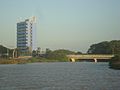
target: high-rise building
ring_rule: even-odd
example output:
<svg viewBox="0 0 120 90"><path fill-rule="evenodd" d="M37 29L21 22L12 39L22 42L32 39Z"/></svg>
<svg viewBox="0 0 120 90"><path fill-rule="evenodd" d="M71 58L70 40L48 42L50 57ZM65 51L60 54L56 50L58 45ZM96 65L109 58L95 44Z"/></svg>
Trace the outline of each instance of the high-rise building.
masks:
<svg viewBox="0 0 120 90"><path fill-rule="evenodd" d="M33 17L29 19L24 20L26 21L21 21L17 23L17 47L20 53L24 55L27 55L32 53L32 51L36 49L36 39L35 41L36 34L35 36L36 28L36 19L37 18Z"/></svg>

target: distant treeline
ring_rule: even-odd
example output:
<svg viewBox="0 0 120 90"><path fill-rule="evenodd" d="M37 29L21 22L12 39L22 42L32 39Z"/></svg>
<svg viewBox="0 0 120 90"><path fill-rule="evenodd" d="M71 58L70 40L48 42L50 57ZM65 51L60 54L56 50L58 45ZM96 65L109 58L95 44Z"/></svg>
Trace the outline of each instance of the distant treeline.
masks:
<svg viewBox="0 0 120 90"><path fill-rule="evenodd" d="M120 40L113 40L111 41L104 41L96 44L92 44L89 49L88 48L87 54L113 54L116 56L114 57L110 60L110 67L116 68L120 68ZM46 48L46 53L42 54L38 53L41 51L37 50L32 52L33 59L32 57L30 61L29 59L29 62L38 62L51 61L49 62L56 61L67 61L67 59L66 55L73 54L82 54L82 52L76 52L68 50L62 49L51 51L53 50L47 49ZM3 58L7 58L12 57L13 53L13 49L10 49L1 45L0 46L0 59ZM16 55L19 55L19 51L20 50L16 49L18 54Z"/></svg>
<svg viewBox="0 0 120 90"><path fill-rule="evenodd" d="M66 55L73 54L81 54L81 52L76 52L68 50L62 49L51 51L53 50L47 49L46 48L46 53L41 55L41 54L36 53L39 51L33 51L32 55L34 56L32 57L39 57L49 60L63 61L68 61L68 57L67 59Z"/></svg>
<svg viewBox="0 0 120 90"><path fill-rule="evenodd" d="M104 41L96 44L92 44L88 50L87 53L92 54L120 54L120 40L113 40L111 41Z"/></svg>
<svg viewBox="0 0 120 90"><path fill-rule="evenodd" d="M92 54L113 54L116 56L114 57L110 60L109 64L111 68L120 69L120 40L113 40L111 41L106 41L91 45L87 52L87 53Z"/></svg>

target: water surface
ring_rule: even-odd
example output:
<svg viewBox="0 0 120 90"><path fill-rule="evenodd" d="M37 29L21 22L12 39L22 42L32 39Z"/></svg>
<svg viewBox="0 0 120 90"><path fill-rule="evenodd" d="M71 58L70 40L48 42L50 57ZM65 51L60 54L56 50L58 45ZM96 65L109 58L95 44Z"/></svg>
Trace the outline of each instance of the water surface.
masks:
<svg viewBox="0 0 120 90"><path fill-rule="evenodd" d="M31 64L5 65L0 65L0 90L120 90L120 71L118 70L109 69L108 67L108 63L101 63L85 62L69 63L65 62L67 63L37 63Z"/></svg>

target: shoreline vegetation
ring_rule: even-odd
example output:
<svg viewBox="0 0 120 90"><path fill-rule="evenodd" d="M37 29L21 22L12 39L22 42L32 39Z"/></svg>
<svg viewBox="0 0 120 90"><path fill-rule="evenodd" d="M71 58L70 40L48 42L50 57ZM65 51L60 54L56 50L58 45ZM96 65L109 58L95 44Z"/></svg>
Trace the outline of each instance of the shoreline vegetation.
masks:
<svg viewBox="0 0 120 90"><path fill-rule="evenodd" d="M116 56L112 58L109 63L110 68L115 69L120 69L120 54L116 54L118 55L114 55Z"/></svg>
<svg viewBox="0 0 120 90"><path fill-rule="evenodd" d="M70 54L74 55L78 55L83 53L81 52L76 52L68 50L62 49L55 50L53 51L48 48L46 49L45 53L42 53L42 55L39 47L37 50L33 50L32 55L30 58L15 58L18 57L22 54L20 53L18 48L14 49L10 49L1 45L0 46L0 64L24 64L28 63L41 62L69 62L68 58L65 56ZM111 54L115 55L109 62L109 67L115 69L120 69L120 40L113 40L111 41L104 41L96 44L92 44L86 53L87 54ZM23 55L23 57L25 57L28 55ZM16 57L14 56L15 54L16 56ZM14 52L15 51L17 52Z"/></svg>
<svg viewBox="0 0 120 90"><path fill-rule="evenodd" d="M48 62L46 63L55 62L70 62L67 60L60 60L50 59L52 60L44 58L40 58L32 57L33 58L25 59L1 59L0 61L0 65L13 64L22 64L35 63L45 63ZM120 56L120 55L116 55L115 57L111 59L108 63L109 63L109 68L113 69L120 70L120 58L118 61L118 57L119 59L120 57L117 56Z"/></svg>
<svg viewBox="0 0 120 90"><path fill-rule="evenodd" d="M120 70L120 62L115 62L117 63L113 63L112 65L110 65L111 70L112 69Z"/></svg>
<svg viewBox="0 0 120 90"><path fill-rule="evenodd" d="M2 59L0 60L0 64L24 64L31 63L35 63L48 62L69 62L66 60L61 60L63 61L59 60L53 60L42 58L35 58L33 57L26 60L27 59Z"/></svg>
<svg viewBox="0 0 120 90"><path fill-rule="evenodd" d="M49 62L47 63L52 62L69 62L68 59L59 60L55 59L57 60L53 59L49 59L38 57L30 57L32 58L24 59L25 58L21 59L0 59L0 63L1 65L4 64L23 64L34 63L38 63ZM109 63L109 67L112 69L115 69L120 70L120 55L114 55L116 56L112 58L108 63Z"/></svg>

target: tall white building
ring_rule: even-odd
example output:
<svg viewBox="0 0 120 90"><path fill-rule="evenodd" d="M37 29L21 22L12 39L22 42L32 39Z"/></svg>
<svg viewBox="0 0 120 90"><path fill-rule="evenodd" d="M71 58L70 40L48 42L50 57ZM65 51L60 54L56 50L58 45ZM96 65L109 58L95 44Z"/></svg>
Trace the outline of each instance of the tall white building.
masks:
<svg viewBox="0 0 120 90"><path fill-rule="evenodd" d="M36 49L36 38L35 40L36 34L35 35L36 29L36 19L37 18L33 17L29 19L24 20L26 21L21 21L17 23L17 47L21 54L28 54L32 53L32 51Z"/></svg>

